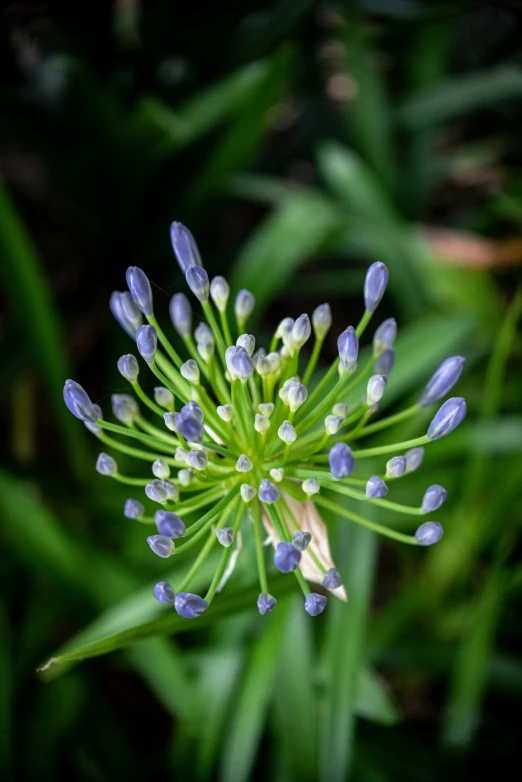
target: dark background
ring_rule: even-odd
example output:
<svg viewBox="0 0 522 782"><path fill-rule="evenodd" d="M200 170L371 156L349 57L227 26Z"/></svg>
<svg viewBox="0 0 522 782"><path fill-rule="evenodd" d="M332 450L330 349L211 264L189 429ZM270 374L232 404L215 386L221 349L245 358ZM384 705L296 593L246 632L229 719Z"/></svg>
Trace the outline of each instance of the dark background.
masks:
<svg viewBox="0 0 522 782"><path fill-rule="evenodd" d="M349 4L288 0L277 2L112 2L84 5L34 1L4 3L0 50L0 250L2 309L0 318L2 461L0 476L0 766L3 779L111 780L125 778L340 780L411 782L483 779L520 773L522 571L519 563L521 504L520 264L522 257L522 3L370 1ZM439 482L451 492L440 517L447 533L434 552L419 552L376 541L366 563L341 523L332 521L331 538L352 587L352 600L310 626L290 599L282 621L262 624L253 612L233 614L200 631L139 642L127 651L88 660L49 681L36 675L37 666L100 614L137 624L158 615L149 591L162 567L144 551L142 537L120 514L126 494L95 473L96 443L62 405L63 379L73 376L102 406L121 385L115 359L131 347L107 309L110 291L123 288L126 266L140 265L152 279L158 316L166 325L169 296L184 285L170 248L168 227L175 218L192 228L210 274L225 273L234 288L251 287L257 298L256 333L266 340L283 315L296 316L329 299L335 322L326 357L335 356L335 334L362 314L361 288L368 263L381 259L390 267L391 286L378 314L396 317L403 336L389 399L390 410L410 400L442 359L458 352L468 359L458 390L468 401L468 419L454 436L433 446L423 467L403 488L405 501ZM398 427L396 440L417 434Z"/></svg>

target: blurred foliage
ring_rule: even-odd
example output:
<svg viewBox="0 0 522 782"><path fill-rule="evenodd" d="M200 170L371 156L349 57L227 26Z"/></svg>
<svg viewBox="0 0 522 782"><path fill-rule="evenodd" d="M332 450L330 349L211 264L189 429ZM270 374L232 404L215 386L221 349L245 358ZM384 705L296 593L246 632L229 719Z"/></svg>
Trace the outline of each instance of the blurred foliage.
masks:
<svg viewBox="0 0 522 782"><path fill-rule="evenodd" d="M0 725L0 772L3 780L71 777L82 781L167 776L190 780L345 780L415 782L517 775L522 686L520 523L522 517L521 298L518 267L522 258L522 9L518 0L486 3L393 0L338 4L311 0L214 4L140 3L136 0L63 11L56 4L10 4L2 32L0 102L0 274L6 315L1 322L3 462L0 478ZM364 269L376 258L389 264L392 284L381 315L395 315L401 328L397 362L385 401L394 408L411 397L441 359L457 350L469 359L458 391L468 400L469 417L460 431L428 448L424 468L400 484L398 501L417 502L430 479L448 487L450 499L441 514L446 537L432 552L405 550L335 518L327 518L351 602L331 604L324 616L310 624L284 577L279 581L279 611L262 621L253 609L248 551L230 589L194 630L153 602L149 592L162 566L145 552L141 533L120 515L125 493L94 473L95 444L67 414L60 398L64 377L75 376L101 403L119 386L114 361L128 343L108 314L107 300L130 263L146 268L164 305L182 281L168 245L168 225L173 218L187 223L198 238L207 268L255 291L262 311L259 330L268 334L283 313L296 315L329 298L338 328L359 319ZM379 438L383 442L412 437L419 424L407 422ZM61 657L37 679L35 669L57 649Z"/></svg>

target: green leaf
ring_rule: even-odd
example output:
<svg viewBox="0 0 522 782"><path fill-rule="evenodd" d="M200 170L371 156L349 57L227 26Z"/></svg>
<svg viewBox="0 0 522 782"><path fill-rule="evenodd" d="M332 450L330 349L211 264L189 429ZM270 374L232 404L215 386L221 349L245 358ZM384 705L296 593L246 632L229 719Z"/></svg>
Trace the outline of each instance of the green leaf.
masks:
<svg viewBox="0 0 522 782"><path fill-rule="evenodd" d="M364 666L360 668L355 698L354 709L357 716L362 717L370 721L390 726L396 724L400 718L398 711L392 699L386 690L383 683L371 668Z"/></svg>
<svg viewBox="0 0 522 782"><path fill-rule="evenodd" d="M276 610L265 618L261 625L261 631L252 649L242 680L240 690L235 699L234 709L228 726L226 743L223 750L220 778L226 782L244 782L250 775L262 735L265 716L271 698L277 670L278 654L288 612L288 605L280 601ZM287 579L294 589L296 582L292 579Z"/></svg>
<svg viewBox="0 0 522 782"><path fill-rule="evenodd" d="M522 98L522 70L513 66L501 66L490 70L458 77L453 75L449 81L433 85L408 99L397 110L396 119L411 130L444 123L457 117L468 115L475 110L487 108L500 102Z"/></svg>
<svg viewBox="0 0 522 782"><path fill-rule="evenodd" d="M11 647L11 640L13 636L9 626L8 618L3 605L0 604L0 724L2 728L0 732L0 770L2 778L6 782L12 779L13 765L13 728L14 686L15 682L13 661Z"/></svg>
<svg viewBox="0 0 522 782"><path fill-rule="evenodd" d="M69 461L80 476L85 465L86 455L82 433L63 403L62 392L63 385L70 373L64 350L60 326L54 307L50 291L39 262L25 229L1 183L0 184L0 256L2 260L0 267L3 283L20 334L25 340L33 366L37 367L43 380L51 406L69 456Z"/></svg>
<svg viewBox="0 0 522 782"><path fill-rule="evenodd" d="M289 196L276 211L265 220L243 247L234 265L232 273L232 285L236 288L244 287L256 292L256 312L262 312L276 295L285 288L299 267L322 249L328 241L342 226L342 220L336 209L320 195L307 193Z"/></svg>

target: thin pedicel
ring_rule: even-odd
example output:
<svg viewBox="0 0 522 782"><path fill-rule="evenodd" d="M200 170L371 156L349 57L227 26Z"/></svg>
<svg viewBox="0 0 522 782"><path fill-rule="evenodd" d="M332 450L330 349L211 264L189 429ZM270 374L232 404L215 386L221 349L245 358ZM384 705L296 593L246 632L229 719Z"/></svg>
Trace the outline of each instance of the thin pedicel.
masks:
<svg viewBox="0 0 522 782"><path fill-rule="evenodd" d="M427 547L438 542L444 531L437 521L424 521L411 536L359 515L331 497L337 495L406 515L419 516L439 510L447 497L446 489L436 484L429 486L415 508L387 499L394 481L421 467L425 445L452 432L467 414L464 398L447 399L432 419L426 434L406 442L368 448L356 448L356 442L409 417L444 398L460 378L465 359L456 355L445 360L425 386L416 405L371 423L386 392L388 375L393 371L397 325L393 317L386 320L374 331L372 356L358 372L359 342L385 292L389 272L383 263L374 263L367 272L364 288L365 311L358 326L347 325L337 339L338 356L318 383L311 382L332 318L329 304L319 305L312 314L282 320L267 348L256 346L255 336L244 330L256 304L253 293L240 289L233 303L234 323L229 320L230 287L221 275L210 281L193 236L182 223L171 224L172 247L190 290L202 306L204 319L193 328L193 309L184 292L173 295L168 311L181 349L179 353L155 319L152 288L144 271L130 266L126 276L129 291L112 293L109 307L122 328L136 342L137 351L158 382L151 398L139 382L143 366L131 352L119 358L116 366L135 394L114 394L111 407L118 424L108 422L80 384L66 380L63 401L112 454L100 453L95 466L100 474L139 489L142 499L127 499L123 516L156 529L145 539L156 556L169 559L197 546L200 551L188 573L175 587L163 580L157 583L152 593L159 602L172 604L180 616L193 620L205 612L228 577L241 546L241 534L254 537L260 591L257 606L261 616L275 609L278 600L270 594L263 535L266 528L274 545L273 564L279 571L294 575L305 596L304 608L311 617L324 612L328 596L310 590L306 575L334 594L342 595L342 578L332 562L325 563L322 534L303 528L305 512L323 508L403 543ZM187 591L197 571L214 547L221 549L219 563L205 598ZM115 457L119 452L148 467L144 476L122 475ZM364 467L368 457L379 458L381 475L373 475ZM360 385L361 403L350 407L346 401ZM144 498L161 506L153 515L147 515ZM306 361L301 349L313 338L313 346Z"/></svg>

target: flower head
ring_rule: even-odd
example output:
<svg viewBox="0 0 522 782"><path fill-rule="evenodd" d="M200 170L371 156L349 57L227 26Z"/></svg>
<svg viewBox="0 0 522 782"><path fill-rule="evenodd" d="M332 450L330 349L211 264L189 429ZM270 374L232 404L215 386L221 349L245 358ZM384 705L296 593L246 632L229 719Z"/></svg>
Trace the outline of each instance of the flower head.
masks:
<svg viewBox="0 0 522 782"><path fill-rule="evenodd" d="M109 309L135 344L140 358L131 353L119 357L118 370L139 399L122 393L112 395L112 409L118 425L104 420L101 409L74 380L65 381L64 400L71 413L82 421L110 453L100 453L95 467L102 476L139 487L142 496L125 500L123 512L126 519L155 524L157 532L143 539L158 558L175 558L199 543L199 553L189 574L177 587L160 580L153 588L154 599L172 606L181 618L195 619L207 610L238 557L242 536L251 536L255 545L260 591L256 606L262 616L277 608L277 599L270 594L268 565L292 578L293 572L305 594L305 610L312 618L324 612L328 597L308 589L306 578L338 596L345 596L341 574L330 557L324 524L317 510L324 507L355 523L368 523L383 534L423 546L434 545L442 536L442 526L433 520L423 523L413 535L400 534L350 511L348 500L374 503L374 510L406 508L388 500L395 480L421 467L425 445L450 433L463 419L467 410L463 398L447 399L433 418L426 435L407 442L364 449L357 442L373 431L370 420L384 394L395 357L396 321L389 317L374 331L372 356L357 374L360 337L384 294L389 272L381 262L370 266L364 288L365 314L357 326L345 324L337 340L338 356L318 384L311 377L326 335L333 323L329 304L320 304L311 316L285 317L276 328L270 348L256 347L255 337L244 330L256 302L251 292L240 289L231 305L228 281L219 275L210 283L194 238L184 225L174 222L171 226L172 247L189 288L204 311L192 337L192 304L184 293L175 293L169 304L173 335L183 349L181 355L154 319L152 287L144 271L134 266L127 271L128 291L112 293ZM441 399L457 382L465 360L457 356L445 360L429 381L410 414ZM219 569L204 597L185 591L194 573L214 546L223 546ZM411 514L436 512L446 499L446 489L433 483ZM121 475L112 452L129 455L142 469L139 475ZM263 545L263 526L274 548L272 564ZM301 349L311 338L315 341L308 360ZM144 367L156 380L140 386ZM378 422L378 430L394 423L393 416ZM362 396L366 384L366 395L358 406L353 400Z"/></svg>

